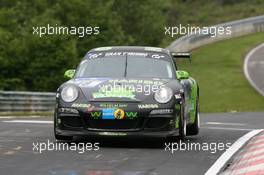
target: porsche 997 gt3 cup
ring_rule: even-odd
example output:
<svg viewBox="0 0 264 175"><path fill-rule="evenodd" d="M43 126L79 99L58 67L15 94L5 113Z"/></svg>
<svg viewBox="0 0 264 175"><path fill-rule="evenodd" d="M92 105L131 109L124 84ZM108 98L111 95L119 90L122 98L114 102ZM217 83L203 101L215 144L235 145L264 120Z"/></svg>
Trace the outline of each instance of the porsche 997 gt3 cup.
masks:
<svg viewBox="0 0 264 175"><path fill-rule="evenodd" d="M56 140L70 140L75 136L141 136L162 137L179 136L183 138L187 135L197 135L199 132L199 90L197 82L185 71L177 70L177 57L183 57L190 58L190 54L186 53L172 53L168 50L160 48L150 47L101 47L89 51L80 63L77 70L69 70L65 72L65 77L71 79L59 86L56 97L56 107L54 115L54 129Z"/></svg>

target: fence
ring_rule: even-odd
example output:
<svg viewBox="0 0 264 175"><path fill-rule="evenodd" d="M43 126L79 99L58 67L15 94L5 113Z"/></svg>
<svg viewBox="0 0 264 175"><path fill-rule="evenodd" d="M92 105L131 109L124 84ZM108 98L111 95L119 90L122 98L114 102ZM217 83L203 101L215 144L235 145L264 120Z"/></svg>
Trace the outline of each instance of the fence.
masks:
<svg viewBox="0 0 264 175"><path fill-rule="evenodd" d="M14 91L0 91L0 112L39 112L52 111L54 110L55 100L55 93L39 92L26 92L18 91L20 92Z"/></svg>

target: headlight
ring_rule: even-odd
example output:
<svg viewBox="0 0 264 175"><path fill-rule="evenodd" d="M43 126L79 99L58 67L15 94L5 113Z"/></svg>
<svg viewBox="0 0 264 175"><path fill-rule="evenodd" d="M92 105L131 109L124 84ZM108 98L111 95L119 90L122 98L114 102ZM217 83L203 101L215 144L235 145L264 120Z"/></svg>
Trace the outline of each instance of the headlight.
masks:
<svg viewBox="0 0 264 175"><path fill-rule="evenodd" d="M163 87L159 89L154 95L155 100L160 103L166 103L170 101L171 99L173 94L172 91L169 87Z"/></svg>
<svg viewBox="0 0 264 175"><path fill-rule="evenodd" d="M78 89L73 85L67 85L62 89L61 93L61 97L63 101L68 102L72 102L77 99L78 95Z"/></svg>

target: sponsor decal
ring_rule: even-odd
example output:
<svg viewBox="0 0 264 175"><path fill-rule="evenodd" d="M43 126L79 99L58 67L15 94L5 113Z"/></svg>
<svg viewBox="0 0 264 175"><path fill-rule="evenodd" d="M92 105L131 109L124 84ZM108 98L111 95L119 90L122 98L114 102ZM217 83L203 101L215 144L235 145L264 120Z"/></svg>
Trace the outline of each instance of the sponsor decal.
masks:
<svg viewBox="0 0 264 175"><path fill-rule="evenodd" d="M73 103L71 106L71 107L76 108L87 108L91 106L91 104L79 103Z"/></svg>
<svg viewBox="0 0 264 175"><path fill-rule="evenodd" d="M110 56L127 56L125 55L129 56L133 56L146 57L148 56L148 53L138 52L106 52L105 55L105 57Z"/></svg>
<svg viewBox="0 0 264 175"><path fill-rule="evenodd" d="M106 92L102 93L98 92L92 94L93 96L93 98L124 98L135 99L135 95L131 92L115 91L111 91L113 92Z"/></svg>
<svg viewBox="0 0 264 175"><path fill-rule="evenodd" d="M138 117L138 113L136 112L125 112L127 120L128 119L133 119L137 117Z"/></svg>
<svg viewBox="0 0 264 175"><path fill-rule="evenodd" d="M103 109L102 112L102 119L115 119L114 114L115 109L109 108L105 109Z"/></svg>
<svg viewBox="0 0 264 175"><path fill-rule="evenodd" d="M165 56L164 55L154 54L150 57L158 59L160 58L164 58Z"/></svg>
<svg viewBox="0 0 264 175"><path fill-rule="evenodd" d="M135 84L143 84L158 85L162 85L165 84L161 81L159 80L145 80L129 79L130 80L124 79L113 79L108 81L110 82L108 83L120 83Z"/></svg>
<svg viewBox="0 0 264 175"><path fill-rule="evenodd" d="M103 103L98 105L100 106L98 107L105 108L125 108L129 105L125 104L115 104L107 103Z"/></svg>
<svg viewBox="0 0 264 175"><path fill-rule="evenodd" d="M97 119L101 118L102 114L103 113L99 111L95 111L90 113L91 114L91 118L96 119Z"/></svg>
<svg viewBox="0 0 264 175"><path fill-rule="evenodd" d="M86 108L88 112L90 112L98 109L94 106L90 104L80 103L73 103L71 106L71 107L76 108Z"/></svg>
<svg viewBox="0 0 264 175"><path fill-rule="evenodd" d="M115 119L124 119L125 115L125 114L124 110L120 109L117 109L114 111L114 115Z"/></svg>
<svg viewBox="0 0 264 175"><path fill-rule="evenodd" d="M96 119L101 119L99 118L106 119L118 119L118 120L126 118L127 119L133 119L138 117L138 113L136 112L126 112L122 109L118 108L117 109L111 108L106 108L108 109L104 109L101 111L94 111L90 113L91 118Z"/></svg>
<svg viewBox="0 0 264 175"><path fill-rule="evenodd" d="M86 57L90 59L94 59L102 56L102 53L89 53Z"/></svg>
<svg viewBox="0 0 264 175"><path fill-rule="evenodd" d="M159 105L157 104L139 104L138 107L140 109L148 109L155 108L159 108Z"/></svg>
<svg viewBox="0 0 264 175"><path fill-rule="evenodd" d="M125 114L124 110L117 108L119 109L106 108L108 109L104 109L102 110L103 114L102 115L102 119L124 119L125 115Z"/></svg>
<svg viewBox="0 0 264 175"><path fill-rule="evenodd" d="M173 110L171 109L155 109L153 110L152 110L150 114L172 114L173 112Z"/></svg>

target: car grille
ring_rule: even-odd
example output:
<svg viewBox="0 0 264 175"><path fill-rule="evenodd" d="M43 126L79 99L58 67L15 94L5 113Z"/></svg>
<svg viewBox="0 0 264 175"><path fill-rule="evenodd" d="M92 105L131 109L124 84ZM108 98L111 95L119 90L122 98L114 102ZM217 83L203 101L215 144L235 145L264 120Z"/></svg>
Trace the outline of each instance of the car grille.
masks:
<svg viewBox="0 0 264 175"><path fill-rule="evenodd" d="M147 129L161 129L159 130L165 129L169 126L170 118L166 118L158 117L157 118L153 117L154 118L148 118L146 122L145 127Z"/></svg>
<svg viewBox="0 0 264 175"><path fill-rule="evenodd" d="M66 127L82 127L83 125L81 121L80 117L76 116L64 116L62 117L61 117L63 125Z"/></svg>

